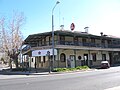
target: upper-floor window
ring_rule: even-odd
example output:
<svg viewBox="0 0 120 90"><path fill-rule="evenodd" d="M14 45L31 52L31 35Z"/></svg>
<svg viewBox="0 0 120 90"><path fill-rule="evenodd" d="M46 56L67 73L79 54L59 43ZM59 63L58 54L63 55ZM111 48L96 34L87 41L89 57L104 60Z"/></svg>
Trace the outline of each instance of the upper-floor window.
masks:
<svg viewBox="0 0 120 90"><path fill-rule="evenodd" d="M112 41L110 40L106 41L109 43L107 44L112 44Z"/></svg>
<svg viewBox="0 0 120 90"><path fill-rule="evenodd" d="M64 45L65 43L65 36L60 36L60 44Z"/></svg>
<svg viewBox="0 0 120 90"><path fill-rule="evenodd" d="M78 37L74 37L74 45L78 45Z"/></svg>
<svg viewBox="0 0 120 90"><path fill-rule="evenodd" d="M93 38L91 38L91 43L95 43L95 39Z"/></svg>
<svg viewBox="0 0 120 90"><path fill-rule="evenodd" d="M60 41L65 41L65 36L60 36Z"/></svg>
<svg viewBox="0 0 120 90"><path fill-rule="evenodd" d="M86 38L82 38L82 42L85 43L87 42Z"/></svg>
<svg viewBox="0 0 120 90"><path fill-rule="evenodd" d="M52 36L49 36L49 45L52 45L52 39L51 41Z"/></svg>
<svg viewBox="0 0 120 90"><path fill-rule="evenodd" d="M78 37L74 37L74 41L77 42L78 42Z"/></svg>
<svg viewBox="0 0 120 90"><path fill-rule="evenodd" d="M46 40L47 39L43 38L39 40L39 45L42 46L40 45L45 45L46 44Z"/></svg>
<svg viewBox="0 0 120 90"><path fill-rule="evenodd" d="M102 44L105 44L105 40L103 38L102 40Z"/></svg>

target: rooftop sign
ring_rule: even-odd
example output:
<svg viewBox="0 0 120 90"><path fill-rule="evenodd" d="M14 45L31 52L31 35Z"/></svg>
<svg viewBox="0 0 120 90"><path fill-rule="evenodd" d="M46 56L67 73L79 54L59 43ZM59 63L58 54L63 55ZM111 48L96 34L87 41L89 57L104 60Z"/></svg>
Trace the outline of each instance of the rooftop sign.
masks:
<svg viewBox="0 0 120 90"><path fill-rule="evenodd" d="M74 30L75 28L75 24L73 22L70 27L71 30Z"/></svg>

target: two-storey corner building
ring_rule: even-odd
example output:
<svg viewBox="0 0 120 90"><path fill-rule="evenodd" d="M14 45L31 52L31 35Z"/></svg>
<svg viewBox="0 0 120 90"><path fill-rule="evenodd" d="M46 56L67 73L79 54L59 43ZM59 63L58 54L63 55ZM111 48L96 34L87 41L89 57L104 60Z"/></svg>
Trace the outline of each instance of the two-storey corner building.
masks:
<svg viewBox="0 0 120 90"><path fill-rule="evenodd" d="M31 67L44 68L49 68L50 62L48 61L52 61L51 62L54 67L74 67L83 65L94 66L99 66L101 63L101 61L106 60L110 62L110 65L119 64L120 64L120 38L115 38L104 35L99 36L90 34L83 32L85 33L74 31L76 32L57 30L59 31L54 31L54 56L54 61L51 60L53 60L52 57L52 32L48 32L30 35L25 39L24 44L26 44L28 46L22 50L23 55L28 57L29 56L28 60Z"/></svg>

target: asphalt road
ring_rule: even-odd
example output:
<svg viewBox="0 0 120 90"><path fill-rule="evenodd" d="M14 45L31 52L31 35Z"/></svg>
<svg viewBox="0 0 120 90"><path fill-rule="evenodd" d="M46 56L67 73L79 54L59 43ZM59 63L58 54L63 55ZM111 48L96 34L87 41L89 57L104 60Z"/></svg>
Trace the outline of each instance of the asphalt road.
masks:
<svg viewBox="0 0 120 90"><path fill-rule="evenodd" d="M29 77L18 78L0 79L0 90L110 90L107 88L111 88L120 86L120 67L113 67L109 69L96 70L83 72L69 73L59 74L43 75L37 75L33 77ZM119 90L120 90L120 88L118 89Z"/></svg>

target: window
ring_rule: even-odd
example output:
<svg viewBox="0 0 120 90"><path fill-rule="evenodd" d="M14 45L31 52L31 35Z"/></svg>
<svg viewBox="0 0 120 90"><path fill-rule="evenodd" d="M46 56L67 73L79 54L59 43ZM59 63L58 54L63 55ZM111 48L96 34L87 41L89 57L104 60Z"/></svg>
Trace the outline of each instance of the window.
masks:
<svg viewBox="0 0 120 90"><path fill-rule="evenodd" d="M92 58L95 63L96 61L96 53L92 53Z"/></svg>
<svg viewBox="0 0 120 90"><path fill-rule="evenodd" d="M41 63L41 56L39 56L38 59L39 59L39 63Z"/></svg>
<svg viewBox="0 0 120 90"><path fill-rule="evenodd" d="M84 38L82 38L82 42L85 43L86 43L87 40Z"/></svg>
<svg viewBox="0 0 120 90"><path fill-rule="evenodd" d="M102 60L105 61L106 61L106 54L102 54Z"/></svg>
<svg viewBox="0 0 120 90"><path fill-rule="evenodd" d="M33 57L32 60L31 62L33 62Z"/></svg>
<svg viewBox="0 0 120 90"><path fill-rule="evenodd" d="M45 56L43 56L43 63L45 63Z"/></svg>
<svg viewBox="0 0 120 90"><path fill-rule="evenodd" d="M93 38L91 38L91 43L95 43L95 39Z"/></svg>
<svg viewBox="0 0 120 90"><path fill-rule="evenodd" d="M78 56L78 59L81 60L83 58L80 56Z"/></svg>
<svg viewBox="0 0 120 90"><path fill-rule="evenodd" d="M86 38L82 38L83 47L84 46L89 46L89 43L87 43L87 39Z"/></svg>
<svg viewBox="0 0 120 90"><path fill-rule="evenodd" d="M105 40L103 38L102 40L102 44L105 44Z"/></svg>
<svg viewBox="0 0 120 90"><path fill-rule="evenodd" d="M49 45L52 45L52 42L51 37L53 36L49 36Z"/></svg>
<svg viewBox="0 0 120 90"><path fill-rule="evenodd" d="M60 40L65 41L65 37L64 36L60 36Z"/></svg>
<svg viewBox="0 0 120 90"><path fill-rule="evenodd" d="M112 44L112 41L110 40L106 41L109 43L107 44Z"/></svg>
<svg viewBox="0 0 120 90"><path fill-rule="evenodd" d="M63 62L65 62L66 58L66 55L63 53L61 53L60 57L60 61Z"/></svg>
<svg viewBox="0 0 120 90"><path fill-rule="evenodd" d="M74 37L74 44L77 45L78 45L78 37Z"/></svg>
<svg viewBox="0 0 120 90"><path fill-rule="evenodd" d="M65 36L60 36L60 44L65 45Z"/></svg>
<svg viewBox="0 0 120 90"><path fill-rule="evenodd" d="M43 40L44 44L45 46L46 44L46 38L45 36Z"/></svg>
<svg viewBox="0 0 120 90"><path fill-rule="evenodd" d="M78 37L74 37L74 41L78 42Z"/></svg>

